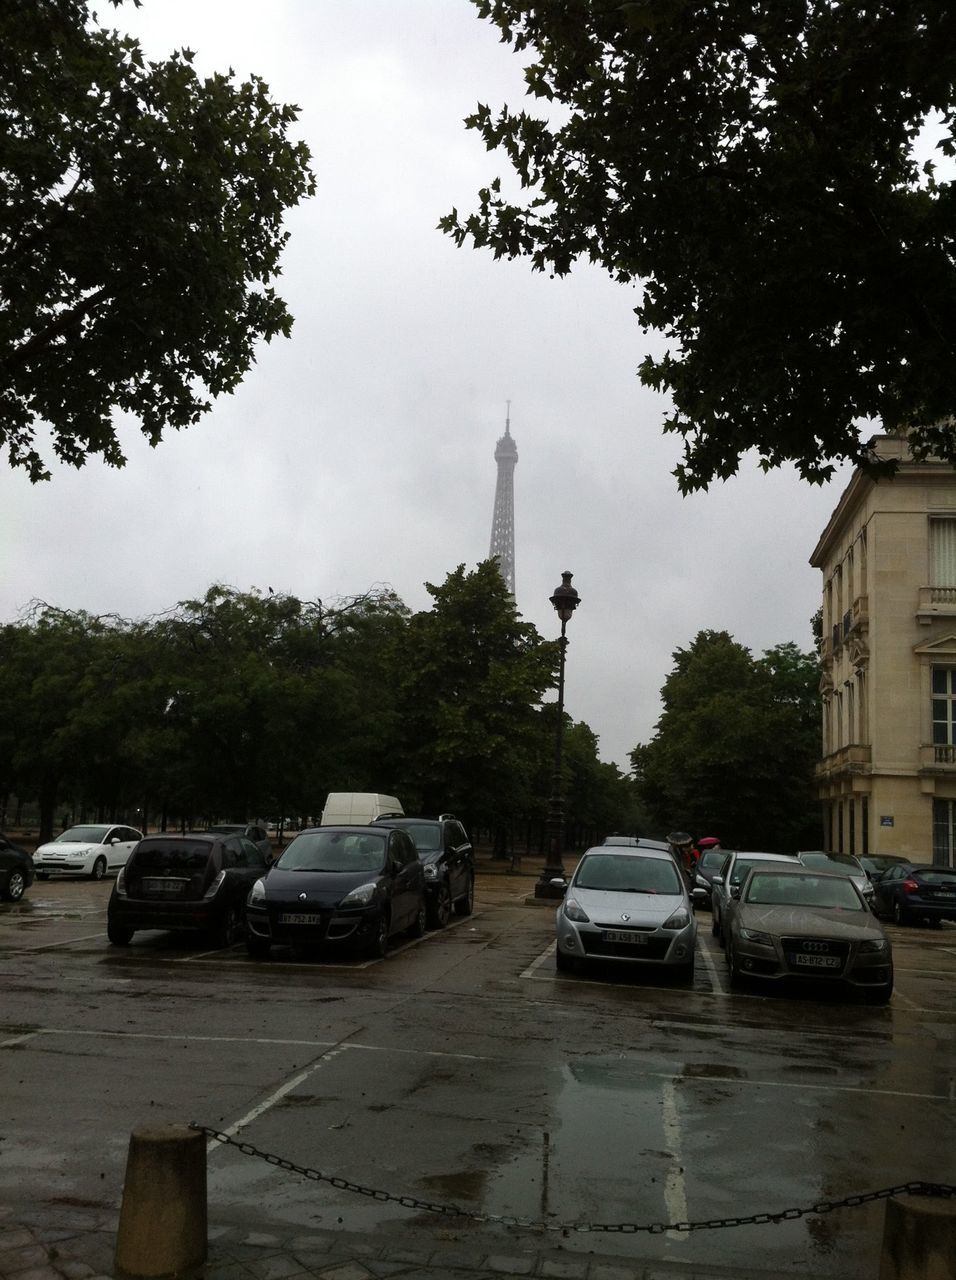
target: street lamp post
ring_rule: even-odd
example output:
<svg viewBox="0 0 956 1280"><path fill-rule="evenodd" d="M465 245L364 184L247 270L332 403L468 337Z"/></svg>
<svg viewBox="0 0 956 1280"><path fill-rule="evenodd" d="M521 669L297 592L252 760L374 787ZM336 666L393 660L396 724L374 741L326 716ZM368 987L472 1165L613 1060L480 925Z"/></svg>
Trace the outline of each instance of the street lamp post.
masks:
<svg viewBox="0 0 956 1280"><path fill-rule="evenodd" d="M567 647L566 626L580 601L577 590L571 586L572 573L566 570L562 575L562 583L555 590L550 599L561 621L561 633L559 643L559 671L554 764L551 793L548 804L546 831L547 852L545 864L535 888L535 898L562 898L564 891L563 884L553 884L554 880L563 881L564 871L562 856L564 819L562 789L562 757L564 722L564 688L566 651Z"/></svg>

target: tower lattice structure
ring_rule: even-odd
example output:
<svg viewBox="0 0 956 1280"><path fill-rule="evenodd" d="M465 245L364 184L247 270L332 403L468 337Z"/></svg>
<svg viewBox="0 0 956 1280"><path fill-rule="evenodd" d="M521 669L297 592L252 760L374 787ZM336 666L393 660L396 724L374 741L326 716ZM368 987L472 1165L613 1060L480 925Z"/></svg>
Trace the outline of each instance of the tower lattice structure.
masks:
<svg viewBox="0 0 956 1280"><path fill-rule="evenodd" d="M514 470L518 460L518 452L510 431L510 405L509 401L504 435L498 439L494 454L497 466L497 479L490 545L489 558L497 558L499 569L510 594L513 598L515 594L514 486Z"/></svg>

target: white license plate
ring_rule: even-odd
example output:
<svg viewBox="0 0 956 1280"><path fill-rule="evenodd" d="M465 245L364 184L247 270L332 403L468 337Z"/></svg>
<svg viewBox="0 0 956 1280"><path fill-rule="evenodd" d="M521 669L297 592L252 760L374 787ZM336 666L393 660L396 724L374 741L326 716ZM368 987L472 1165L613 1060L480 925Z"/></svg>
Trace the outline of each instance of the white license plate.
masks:
<svg viewBox="0 0 956 1280"><path fill-rule="evenodd" d="M144 891L148 893L156 893L177 894L182 892L184 888L184 882L177 880L159 878L146 878L143 882Z"/></svg>
<svg viewBox="0 0 956 1280"><path fill-rule="evenodd" d="M645 935L639 934L629 931L606 930L604 933L605 940L609 942L625 943L639 945L646 945L647 939Z"/></svg>
<svg viewBox="0 0 956 1280"><path fill-rule="evenodd" d="M798 966L820 968L840 968L843 962L839 957L795 954L789 957L790 962Z"/></svg>
<svg viewBox="0 0 956 1280"><path fill-rule="evenodd" d="M321 915L317 914L297 913L285 913L280 915L280 923L294 925L318 925L321 921Z"/></svg>
<svg viewBox="0 0 956 1280"><path fill-rule="evenodd" d="M946 900L952 900L956 899L956 893L944 891L937 891L935 895L936 898Z"/></svg>

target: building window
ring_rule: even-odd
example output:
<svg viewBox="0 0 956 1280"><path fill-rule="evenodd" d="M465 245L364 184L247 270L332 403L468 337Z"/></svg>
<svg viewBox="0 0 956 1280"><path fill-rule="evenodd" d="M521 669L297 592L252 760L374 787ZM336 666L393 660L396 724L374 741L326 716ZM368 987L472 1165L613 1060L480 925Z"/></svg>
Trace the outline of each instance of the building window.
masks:
<svg viewBox="0 0 956 1280"><path fill-rule="evenodd" d="M935 518L930 520L930 585L935 586L956 587L956 519Z"/></svg>
<svg viewBox="0 0 956 1280"><path fill-rule="evenodd" d="M844 853L844 837L843 833L844 825L844 801L839 801L837 807L837 852Z"/></svg>
<svg viewBox="0 0 956 1280"><path fill-rule="evenodd" d="M849 852L852 856L856 854L856 803L855 799L851 799L848 803L849 837Z"/></svg>
<svg viewBox="0 0 956 1280"><path fill-rule="evenodd" d="M956 668L932 667L932 703L933 743L937 746L952 746L956 741L954 734L954 719L956 719Z"/></svg>
<svg viewBox="0 0 956 1280"><path fill-rule="evenodd" d="M867 795L861 796L861 856L867 856L869 852L869 800Z"/></svg>
<svg viewBox="0 0 956 1280"><path fill-rule="evenodd" d="M952 866L956 864L954 849L956 845L956 804L953 800L933 799L933 863Z"/></svg>

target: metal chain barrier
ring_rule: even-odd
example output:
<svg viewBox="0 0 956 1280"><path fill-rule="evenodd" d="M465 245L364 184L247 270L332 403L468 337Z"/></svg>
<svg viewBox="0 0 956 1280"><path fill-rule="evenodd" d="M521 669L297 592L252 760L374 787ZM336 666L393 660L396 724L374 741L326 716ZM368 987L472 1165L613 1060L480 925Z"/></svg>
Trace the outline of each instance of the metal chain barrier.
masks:
<svg viewBox="0 0 956 1280"><path fill-rule="evenodd" d="M451 1217L463 1217L476 1222L559 1233L647 1233L688 1232L754 1225L774 1224L813 1215L824 1215L843 1208L855 1207L902 1194L948 1198L956 1197L956 1187L947 1184L917 1181L786 1210L690 1222L659 1223L594 1223L542 1221L514 1216L476 1212L456 1205L429 1201L411 1196L397 1195L297 1164L206 1126L193 1122L189 1127L222 1144L234 1147L245 1155L257 1157L269 1164L312 1180L377 1200L395 1203L410 1209Z"/></svg>

